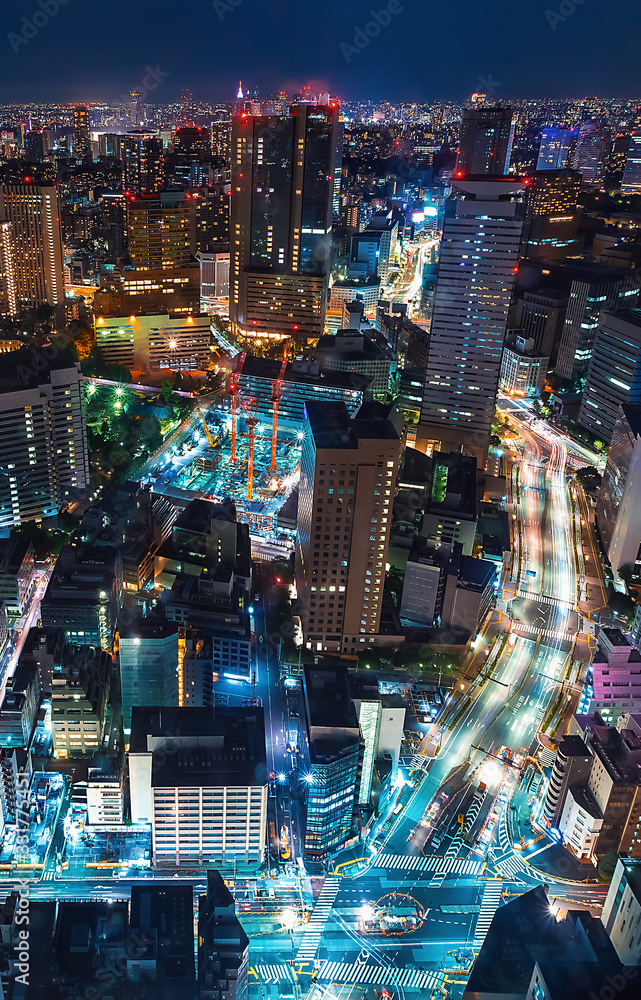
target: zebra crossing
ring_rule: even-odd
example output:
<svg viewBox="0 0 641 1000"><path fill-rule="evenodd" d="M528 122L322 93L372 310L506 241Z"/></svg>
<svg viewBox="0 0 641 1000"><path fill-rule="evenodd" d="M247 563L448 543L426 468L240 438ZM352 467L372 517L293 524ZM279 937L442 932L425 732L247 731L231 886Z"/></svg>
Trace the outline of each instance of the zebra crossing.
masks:
<svg viewBox="0 0 641 1000"><path fill-rule="evenodd" d="M352 962L324 961L317 972L316 982L349 983L357 983L373 985L384 985L428 990L435 987L441 982L441 975L434 971L405 968L386 967L379 965L371 965L361 962ZM276 984L284 981L293 982L292 969L285 964L257 965L254 972L263 984Z"/></svg>
<svg viewBox="0 0 641 1000"><path fill-rule="evenodd" d="M487 882L484 887L480 910L475 929L474 949L478 949L482 946L495 913L501 902L503 887L503 880L497 881Z"/></svg>
<svg viewBox="0 0 641 1000"><path fill-rule="evenodd" d="M427 755L423 753L418 752L413 755L410 764L410 769L420 769L424 770L426 763L429 759Z"/></svg>
<svg viewBox="0 0 641 1000"><path fill-rule="evenodd" d="M543 767L553 766L557 757L557 752L547 747L542 747L539 752L539 758Z"/></svg>
<svg viewBox="0 0 641 1000"><path fill-rule="evenodd" d="M549 629L542 629L536 626L514 621L513 620L512 626L515 631L524 632L528 634L533 634L548 638L556 639L562 641L572 641L574 637L573 633L566 631L560 631Z"/></svg>
<svg viewBox="0 0 641 1000"><path fill-rule="evenodd" d="M54 870L48 870L43 873L41 881L49 881L54 879L55 878L55 874Z"/></svg>
<svg viewBox="0 0 641 1000"><path fill-rule="evenodd" d="M331 962L327 960L320 968L317 979L321 981L372 984L370 985L384 984L390 986L425 989L429 989L441 984L441 975L435 971L377 966L358 963Z"/></svg>
<svg viewBox="0 0 641 1000"><path fill-rule="evenodd" d="M533 600L555 606L563 607L567 607L572 609L576 609L576 604L575 602L554 598L547 595L541 595L520 590L516 596L519 598L523 598Z"/></svg>
<svg viewBox="0 0 641 1000"><path fill-rule="evenodd" d="M297 955L297 960L314 960L323 933L340 887L340 878L327 877L324 882L301 943Z"/></svg>
<svg viewBox="0 0 641 1000"><path fill-rule="evenodd" d="M445 874L474 875L479 873L483 864L482 859L462 859L433 856L419 856L396 855L382 853L375 859L374 867L393 868L399 868L418 871L433 871Z"/></svg>
<svg viewBox="0 0 641 1000"><path fill-rule="evenodd" d="M507 878L513 878L521 873L525 870L526 866L522 858L516 854L511 854L496 862L497 869Z"/></svg>

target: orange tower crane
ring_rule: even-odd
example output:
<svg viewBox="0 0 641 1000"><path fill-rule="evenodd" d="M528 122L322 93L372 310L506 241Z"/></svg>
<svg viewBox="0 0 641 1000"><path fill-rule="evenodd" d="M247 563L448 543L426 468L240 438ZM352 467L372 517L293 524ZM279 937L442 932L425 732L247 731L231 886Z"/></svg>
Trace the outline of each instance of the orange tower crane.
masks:
<svg viewBox="0 0 641 1000"><path fill-rule="evenodd" d="M231 398L232 403L231 408L231 447L230 462L236 462L237 411L237 407L239 391L238 382L246 356L246 351L240 355L236 370L230 373L228 387L228 394Z"/></svg>
<svg viewBox="0 0 641 1000"><path fill-rule="evenodd" d="M276 471L277 439L279 402L281 398L281 386L288 359L285 353L277 379L272 381L272 391L271 400L273 407L273 417L272 438L270 471Z"/></svg>
<svg viewBox="0 0 641 1000"><path fill-rule="evenodd" d="M248 455L247 478L247 500L250 501L253 499L253 484L254 460L255 427L260 422L254 414L246 417L245 421L248 429Z"/></svg>

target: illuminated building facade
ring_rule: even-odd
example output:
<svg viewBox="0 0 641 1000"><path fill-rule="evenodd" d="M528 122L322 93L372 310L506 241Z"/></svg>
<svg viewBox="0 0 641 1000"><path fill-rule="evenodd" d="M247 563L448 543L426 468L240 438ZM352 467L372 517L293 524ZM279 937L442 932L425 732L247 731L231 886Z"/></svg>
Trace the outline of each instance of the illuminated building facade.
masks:
<svg viewBox="0 0 641 1000"><path fill-rule="evenodd" d="M121 151L123 166L123 192L136 197L155 194L163 189L165 176L164 171L164 161L162 140L156 133L143 129L133 129L121 138Z"/></svg>
<svg viewBox="0 0 641 1000"><path fill-rule="evenodd" d="M79 159L90 162L92 157L90 134L89 109L84 105L78 105L73 108L74 124L74 155Z"/></svg>
<svg viewBox="0 0 641 1000"><path fill-rule="evenodd" d="M542 131L538 157L536 167L537 171L546 170L558 170L566 166L569 157L572 139L575 133L572 129L554 127L544 127Z"/></svg>
<svg viewBox="0 0 641 1000"><path fill-rule="evenodd" d="M628 402L635 404L641 402L641 309L613 311L603 311L600 316L582 398L578 422L606 444L611 441L620 406Z"/></svg>
<svg viewBox="0 0 641 1000"><path fill-rule="evenodd" d="M465 108L463 111L455 176L471 175L505 176L509 166L514 133L514 120L512 108L486 107L476 105L471 108Z"/></svg>
<svg viewBox="0 0 641 1000"><path fill-rule="evenodd" d="M302 340L319 336L323 332L329 268L328 261L339 131L338 106L293 104L289 117L239 115L232 123L232 184L230 230L230 319L235 329L248 335L289 336Z"/></svg>
<svg viewBox="0 0 641 1000"><path fill-rule="evenodd" d="M630 138L630 143L624 169L621 187L622 194L637 194L641 193L641 131L633 133Z"/></svg>
<svg viewBox="0 0 641 1000"><path fill-rule="evenodd" d="M12 268L17 310L46 304L55 306L63 302L65 294L62 242L57 194L54 184L23 184L0 185L0 220L11 224L10 236L3 231L3 247L10 247L13 263Z"/></svg>
<svg viewBox="0 0 641 1000"><path fill-rule="evenodd" d="M503 178L480 177L454 181L453 192L446 206L422 409L418 434L429 450L448 450L444 446L451 442L480 453L487 449L494 413L508 313L521 241L524 214L522 181Z"/></svg>

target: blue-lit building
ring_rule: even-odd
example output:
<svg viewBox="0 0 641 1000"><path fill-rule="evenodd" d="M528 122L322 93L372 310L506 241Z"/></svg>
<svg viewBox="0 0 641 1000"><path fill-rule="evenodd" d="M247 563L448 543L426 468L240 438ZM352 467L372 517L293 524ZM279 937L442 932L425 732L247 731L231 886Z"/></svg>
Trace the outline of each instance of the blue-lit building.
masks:
<svg viewBox="0 0 641 1000"><path fill-rule="evenodd" d="M641 308L614 312L607 311L601 312L579 414L579 423L609 445L611 441L620 406L628 402L641 403Z"/></svg>
<svg viewBox="0 0 641 1000"><path fill-rule="evenodd" d="M630 143L627 156L622 180L621 189L622 194L637 194L641 193L641 131L632 133L630 137Z"/></svg>
<svg viewBox="0 0 641 1000"><path fill-rule="evenodd" d="M567 165L570 150L571 142L576 133L575 130L550 126L542 129L536 170L557 170L563 168Z"/></svg>
<svg viewBox="0 0 641 1000"><path fill-rule="evenodd" d="M364 747L356 711L350 695L346 667L307 666L304 673L303 690L305 725L302 748L305 764L301 774L307 786L306 820L304 839L304 855L307 860L321 860L340 848L355 834Z"/></svg>

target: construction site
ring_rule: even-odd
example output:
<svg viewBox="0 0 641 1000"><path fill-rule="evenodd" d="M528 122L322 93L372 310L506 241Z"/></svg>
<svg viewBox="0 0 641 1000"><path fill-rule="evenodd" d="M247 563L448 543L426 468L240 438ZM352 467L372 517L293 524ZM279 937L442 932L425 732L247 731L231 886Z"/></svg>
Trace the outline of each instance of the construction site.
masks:
<svg viewBox="0 0 641 1000"><path fill-rule="evenodd" d="M267 400L241 392L239 384L246 356L240 355L232 372L228 374L225 397L219 404L199 407L182 435L159 456L147 477L156 491L170 497L191 499L196 497L217 500L227 497L234 499L239 520L249 524L253 533L275 538L281 535L285 541L289 533L277 524L277 517L299 480L302 436L301 422L282 418L279 412L282 389L282 377L288 359L280 363L280 373L272 381Z"/></svg>

